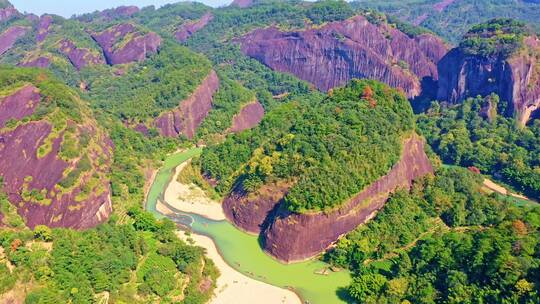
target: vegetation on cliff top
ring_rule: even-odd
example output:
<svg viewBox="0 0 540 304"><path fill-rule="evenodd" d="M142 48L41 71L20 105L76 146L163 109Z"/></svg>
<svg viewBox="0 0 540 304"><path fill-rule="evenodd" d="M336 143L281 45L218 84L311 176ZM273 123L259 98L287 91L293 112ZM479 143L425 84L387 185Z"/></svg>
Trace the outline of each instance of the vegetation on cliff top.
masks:
<svg viewBox="0 0 540 304"><path fill-rule="evenodd" d="M239 184L244 190L255 191L263 184L277 179L286 180L293 185L285 198L285 202L289 210L297 212L320 211L328 210L342 204L378 178L387 173L400 157L402 136L414 129L414 121L411 108L403 94L379 82L353 80L348 86L334 90L324 100L305 103L291 103L269 113L258 128L248 132L229 137L223 144L205 149L201 157L202 171L210 177L219 180L218 191L224 194Z"/></svg>
<svg viewBox="0 0 540 304"><path fill-rule="evenodd" d="M464 37L460 44L460 48L465 54L472 55L478 55L486 57L499 57L506 58L523 46L523 37L529 33L529 31L524 23L511 19L500 18L502 19L493 19L485 23L474 26Z"/></svg>
<svg viewBox="0 0 540 304"><path fill-rule="evenodd" d="M329 262L353 270L353 281L347 290L349 295L361 303L474 303L478 302L493 303L537 303L539 287L538 276L540 233L540 207L516 207L510 201L495 194L489 195L482 194L482 177L462 168L441 168L435 177L428 177L415 184L410 194L402 192L395 193L373 221L349 234L338 242L337 247L325 255Z"/></svg>

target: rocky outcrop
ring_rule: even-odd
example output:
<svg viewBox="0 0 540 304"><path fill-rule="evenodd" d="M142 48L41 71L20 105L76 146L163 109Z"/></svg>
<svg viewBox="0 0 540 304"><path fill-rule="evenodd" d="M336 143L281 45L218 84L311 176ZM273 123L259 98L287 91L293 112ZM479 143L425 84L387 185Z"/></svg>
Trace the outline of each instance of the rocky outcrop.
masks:
<svg viewBox="0 0 540 304"><path fill-rule="evenodd" d="M219 79L215 71L212 70L210 73L188 99L181 102L179 106L173 110L165 112L155 119L154 125L162 136L173 137L177 137L181 134L191 139L194 136L197 129L212 108L212 102L213 96L219 88Z"/></svg>
<svg viewBox="0 0 540 304"><path fill-rule="evenodd" d="M234 224L247 231L256 233L260 231L265 251L280 260L286 262L290 262L302 260L315 256L326 249L342 235L347 233L369 220L377 211L383 207L390 194L400 188L408 189L412 184L413 180L433 172L432 166L424 151L424 141L416 136L414 136L405 141L401 158L393 167L388 174L380 178L338 209L325 213L302 214L292 213L284 209L279 203L288 190L285 186L266 189L260 194L250 196L234 191L224 201L224 209L227 216Z"/></svg>
<svg viewBox="0 0 540 304"><path fill-rule="evenodd" d="M12 94L2 98L0 98L0 129L4 127L7 122L11 120L19 120L23 118L31 115L35 110L39 103L41 98L36 87L29 85L18 90Z"/></svg>
<svg viewBox="0 0 540 304"><path fill-rule="evenodd" d="M457 103L469 97L484 96L494 93L499 95L501 102L508 102L507 115L515 116L519 124L524 125L528 122L533 112L539 109L540 105L540 43L537 37L531 36L525 39L523 49L507 58L500 56L486 56L466 54L462 49L456 48L449 52L439 63L439 85L437 99Z"/></svg>
<svg viewBox="0 0 540 304"><path fill-rule="evenodd" d="M203 28L214 18L212 14L213 13L207 12L209 13L204 14L199 20L182 24L175 34L176 39L180 42L184 42L195 33Z"/></svg>
<svg viewBox="0 0 540 304"><path fill-rule="evenodd" d="M105 55L108 64L112 65L129 63L132 62L140 62L146 59L146 57L157 52L161 42L161 38L154 32L145 33L138 29L135 25L128 23L124 23L112 27L100 33L94 33L92 36L101 47Z"/></svg>
<svg viewBox="0 0 540 304"><path fill-rule="evenodd" d="M20 14L15 8L10 6L2 9L0 9L0 22L3 22L8 20Z"/></svg>
<svg viewBox="0 0 540 304"><path fill-rule="evenodd" d="M19 66L28 67L32 67L45 68L49 67L50 63L50 59L46 57L41 56L34 59L29 59L24 61L19 64Z"/></svg>
<svg viewBox="0 0 540 304"><path fill-rule="evenodd" d="M370 23L364 16L356 16L347 20L329 23L319 28L313 28L300 31L281 31L275 27L255 30L240 39L242 53L258 60L274 70L291 73L302 79L312 83L321 90L326 91L334 87L343 85L353 78L370 78L379 80L397 88L402 88L410 98L419 95L421 90L421 83L424 78L429 78L434 80L438 79L437 64L447 50L443 41L429 34L424 34L411 38L404 33L386 24L377 25Z"/></svg>
<svg viewBox="0 0 540 304"><path fill-rule="evenodd" d="M98 53L94 53L90 50L85 48L79 48L71 41L67 39L62 39L59 44L59 51L66 56L74 67L78 70L91 65L105 64L105 61L102 56Z"/></svg>
<svg viewBox="0 0 540 304"><path fill-rule="evenodd" d="M30 228L40 225L55 227L88 228L104 222L112 211L109 182L107 176L112 158L112 142L96 125L95 121L91 120L78 124L71 120L67 120L67 129L59 130L47 119L25 121L34 113L40 102L48 102L47 98L41 96L39 90L32 85L28 85L0 98L0 174L3 178L3 189L7 194L9 199ZM69 160L62 156L67 134L69 129L76 138L87 140L86 146L79 148L84 151L83 156ZM76 178L72 183L67 181L72 175L76 171ZM5 124L13 120L15 124Z"/></svg>
<svg viewBox="0 0 540 304"><path fill-rule="evenodd" d="M112 9L108 9L101 12L100 15L110 20L118 18L126 17L130 17L139 12L141 10L136 6L122 6Z"/></svg>
<svg viewBox="0 0 540 304"><path fill-rule="evenodd" d="M265 111L262 105L257 101L244 105L241 109L239 113L234 116L231 128L230 127L229 132L238 133L245 130L250 129L258 125L262 120L264 116Z"/></svg>
<svg viewBox="0 0 540 304"><path fill-rule="evenodd" d="M10 49L11 49L17 40L28 32L28 28L27 27L19 26L12 26L5 31L1 34L0 35L0 56L2 55Z"/></svg>
<svg viewBox="0 0 540 304"><path fill-rule="evenodd" d="M48 15L45 15L40 18L39 23L37 28L36 41L38 42L42 42L46 38L49 33L50 28L51 24L52 26L53 20L52 16Z"/></svg>
<svg viewBox="0 0 540 304"><path fill-rule="evenodd" d="M288 191L290 185L284 184L271 184L269 185L264 185L255 193L247 193L242 190L240 186L234 189L223 201L223 209L227 218L238 227L247 232L255 234L259 234L267 225L267 221L271 221L273 215Z"/></svg>

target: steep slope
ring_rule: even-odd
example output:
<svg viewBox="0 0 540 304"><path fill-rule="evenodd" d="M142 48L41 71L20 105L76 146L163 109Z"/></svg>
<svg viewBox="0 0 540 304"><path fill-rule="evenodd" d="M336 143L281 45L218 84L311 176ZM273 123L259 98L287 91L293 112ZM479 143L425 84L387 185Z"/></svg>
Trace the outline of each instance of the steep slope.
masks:
<svg viewBox="0 0 540 304"><path fill-rule="evenodd" d="M11 49L17 40L18 39L23 36L27 33L29 29L27 27L19 26L12 26L7 29L2 33L0 35L0 56L2 55L10 49Z"/></svg>
<svg viewBox="0 0 540 304"><path fill-rule="evenodd" d="M436 80L438 76L436 66L439 60L446 52L446 47L441 40L429 34L421 34L412 38L383 21L377 25L369 22L367 18L359 15L344 21L333 22L322 26L299 31L282 31L275 27L255 30L240 39L242 52L247 55L256 59L275 70L291 73L302 79L310 82L323 91L327 91L334 87L343 85L353 78L367 78L376 79L397 88L402 88L410 98L420 94L422 80L426 78Z"/></svg>
<svg viewBox="0 0 540 304"><path fill-rule="evenodd" d="M265 111L262 105L258 101L254 101L245 105L241 108L239 113L234 116L233 119L232 125L229 130L231 132L237 133L245 130L250 129L258 125L264 117Z"/></svg>
<svg viewBox="0 0 540 304"><path fill-rule="evenodd" d="M260 127L227 139L223 144L205 149L200 160L203 176L213 181L217 191L225 195L223 205L226 215L234 224L247 231L261 234L266 251L278 258L288 262L313 256L323 250L340 236L366 221L372 213L382 206L389 193L400 187L409 187L412 180L432 171L430 163L424 153L422 140L411 134L413 127L411 109L404 95L378 82L353 80L351 84L343 88L335 89L325 100L309 105L289 104L267 113Z"/></svg>
<svg viewBox="0 0 540 304"><path fill-rule="evenodd" d="M461 102L469 97L484 96L494 93L499 95L502 102L507 103L506 115L514 115L520 125L525 125L529 120L533 112L540 107L540 42L537 36L528 32L524 25L508 19L496 19L485 24L479 25L470 30L458 48L454 49L445 56L439 64L439 71L440 77L438 93L438 100L446 100L453 103Z"/></svg>
<svg viewBox="0 0 540 304"><path fill-rule="evenodd" d="M165 112L155 119L154 124L162 136L176 137L181 134L189 138L193 138L197 128L202 122L212 108L212 100L213 96L219 88L219 79L215 71L212 70L188 99L182 101L178 107L170 111Z"/></svg>
<svg viewBox="0 0 540 304"><path fill-rule="evenodd" d="M0 104L0 174L3 178L4 188L11 203L15 205L28 226L45 225L52 227L88 228L104 222L112 211L109 182L107 176L112 156L112 143L98 125L75 92L55 80L47 73L32 69L2 67L0 78L1 91Z"/></svg>
<svg viewBox="0 0 540 304"><path fill-rule="evenodd" d="M123 23L111 27L99 33L94 33L92 36L102 48L108 63L112 65L143 61L146 57L157 52L162 40L156 33L143 31L139 29L134 25L130 23Z"/></svg>
<svg viewBox="0 0 540 304"><path fill-rule="evenodd" d="M189 22L185 24L182 24L175 34L176 39L180 42L184 42L195 33L203 28L214 18L212 14L212 13L209 12L205 14L198 20Z"/></svg>

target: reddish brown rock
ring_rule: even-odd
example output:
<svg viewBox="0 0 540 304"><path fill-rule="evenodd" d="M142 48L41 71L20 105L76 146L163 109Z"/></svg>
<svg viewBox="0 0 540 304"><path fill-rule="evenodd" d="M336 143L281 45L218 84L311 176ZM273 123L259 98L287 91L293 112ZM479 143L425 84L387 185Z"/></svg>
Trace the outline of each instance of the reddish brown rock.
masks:
<svg viewBox="0 0 540 304"><path fill-rule="evenodd" d="M8 96L4 97L0 97L0 129L3 128L8 121L13 119L18 120L33 114L40 101L41 98L36 87L32 85L27 85Z"/></svg>
<svg viewBox="0 0 540 304"><path fill-rule="evenodd" d="M327 213L299 214L291 213L280 208L280 201L287 191L286 187L273 187L274 193L266 188L259 200L256 195L250 197L234 191L224 202L224 209L227 216L231 221L245 230L256 233L262 227L262 236L264 240L264 250L281 261L288 262L303 260L314 256L325 250L342 235L351 231L371 218L377 210L381 209L391 193L400 188L408 189L412 185L412 181L425 175L434 172L432 166L424 151L424 142L418 136L414 136L405 141L401 158L393 167L389 173L376 181L338 209Z"/></svg>
<svg viewBox="0 0 540 304"><path fill-rule="evenodd" d="M112 27L100 33L95 33L92 36L101 47L105 55L108 64L112 65L143 61L148 56L157 52L161 42L161 38L155 33L151 32L147 33L143 33L132 24L128 23L124 23Z"/></svg>
<svg viewBox="0 0 540 304"><path fill-rule="evenodd" d="M0 56L2 55L10 49L12 48L16 41L27 33L28 29L27 27L17 26L12 26L5 31L1 34L0 35Z"/></svg>
<svg viewBox="0 0 540 304"><path fill-rule="evenodd" d="M87 134L95 143L86 150L90 168L82 172L74 185L65 189L58 185L64 180L66 172L74 170L82 160L78 158L68 161L61 159L59 154L64 137L63 131L51 138L53 128L50 121L44 120L25 122L20 120L18 125L8 128L4 127L0 132L0 174L3 178L3 188L12 204L17 207L17 212L24 218L27 225L32 228L38 225L46 225L52 227L88 228L104 222L112 211L109 182L106 176L112 160L112 143L108 137L96 127L95 121L88 121L82 124L76 124L68 119L68 125L79 134ZM32 115L41 98L35 86L27 85L0 100L0 115L3 127L6 119L18 119ZM40 155L39 150L48 141L50 141L50 149Z"/></svg>
<svg viewBox="0 0 540 304"><path fill-rule="evenodd" d="M45 68L49 67L50 63L50 59L49 58L40 56L40 57L33 59L27 60L23 62L20 63L19 66L28 67L32 67Z"/></svg>
<svg viewBox="0 0 540 304"><path fill-rule="evenodd" d="M65 55L76 69L79 70L87 66L94 65L105 64L105 61L101 55L102 54L94 54L91 50L84 48L79 48L71 41L67 39L63 39L59 44L59 51Z"/></svg>
<svg viewBox="0 0 540 304"><path fill-rule="evenodd" d="M219 78L213 69L210 74L203 81L190 97L180 103L180 106L171 111L166 112L159 116L153 123L162 136L172 137L176 137L181 134L191 139L195 134L197 128L208 114L212 107L212 102L213 96L219 88Z"/></svg>
<svg viewBox="0 0 540 304"><path fill-rule="evenodd" d="M20 15L20 13L13 7L6 7L8 8L0 9L0 22L3 22L8 20L16 16Z"/></svg>
<svg viewBox="0 0 540 304"><path fill-rule="evenodd" d="M206 26L213 18L213 15L209 12L205 14L199 19L199 20L182 24L175 34L176 39L180 42L184 42L196 32L200 30Z"/></svg>
<svg viewBox="0 0 540 304"><path fill-rule="evenodd" d="M528 122L533 112L539 109L540 105L540 43L536 35L525 38L525 49L518 52L506 59L500 56L492 57L465 54L461 49L456 48L449 52L439 63L439 78L438 99L456 103L460 102L469 97L486 96L496 92L502 102L508 102L508 112L503 114L515 116L519 124L524 125Z"/></svg>
<svg viewBox="0 0 540 304"><path fill-rule="evenodd" d="M379 80L395 87L402 88L410 98L419 95L421 90L421 81L425 78L437 80L437 63L446 51L446 46L440 39L428 34L423 34L413 38L386 24L374 25L362 16L356 16L347 20L329 23L321 27L298 31L285 32L273 27L255 30L240 39L242 53L258 60L274 70L291 73L302 79L312 83L321 90L326 91L334 87L343 85L353 78L370 78Z"/></svg>
<svg viewBox="0 0 540 304"><path fill-rule="evenodd" d="M238 227L247 232L258 234L264 229L267 224L267 220L271 220L274 213L279 206L283 198L288 193L288 185L284 184L273 184L269 185L265 185L255 193L246 193L239 188L234 189L223 201L223 209L227 218Z"/></svg>
<svg viewBox="0 0 540 304"><path fill-rule="evenodd" d="M237 133L245 130L250 129L258 125L264 117L265 111L262 105L257 101L247 104L241 108L240 112L236 115L233 118L232 126L229 130L230 132Z"/></svg>
<svg viewBox="0 0 540 304"><path fill-rule="evenodd" d="M52 26L53 20L52 16L48 15L45 15L40 18L37 30L36 39L37 42L42 42L46 38L49 33L50 28L51 24Z"/></svg>

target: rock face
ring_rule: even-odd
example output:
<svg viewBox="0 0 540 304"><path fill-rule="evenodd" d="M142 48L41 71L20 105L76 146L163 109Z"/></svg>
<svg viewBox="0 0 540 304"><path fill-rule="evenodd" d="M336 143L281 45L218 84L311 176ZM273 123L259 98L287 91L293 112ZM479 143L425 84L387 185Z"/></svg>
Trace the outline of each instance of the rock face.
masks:
<svg viewBox="0 0 540 304"><path fill-rule="evenodd" d="M172 137L176 137L181 134L191 139L195 134L197 128L208 114L212 107L212 102L213 96L219 88L219 79L215 71L212 70L210 74L205 78L201 84L189 98L181 102L180 106L171 111L166 112L162 114L154 121L154 125L162 136Z"/></svg>
<svg viewBox="0 0 540 304"><path fill-rule="evenodd" d="M540 43L537 37L530 36L526 38L524 42L526 50L522 50L506 59L502 57L488 57L477 55L467 55L459 47L452 50L439 62L439 86L437 96L438 100L445 100L455 104L469 97L486 96L492 93L498 94L502 102L508 102L507 115L514 115L520 125L526 125L533 112L539 109L540 105Z"/></svg>
<svg viewBox="0 0 540 304"><path fill-rule="evenodd" d="M112 9L108 9L101 12L101 16L106 18L108 19L112 19L124 17L130 17L135 14L139 12L141 10L136 6L122 6Z"/></svg>
<svg viewBox="0 0 540 304"><path fill-rule="evenodd" d="M377 25L371 24L364 16L356 16L347 20L330 23L321 27L299 31L284 32L274 27L255 30L240 39L242 53L258 60L274 70L291 73L302 79L312 83L321 90L326 91L334 87L343 85L353 78L371 78L402 89L411 97L419 95L421 90L421 83L424 78L438 79L437 64L447 51L445 44L440 39L428 34L423 34L412 38L400 31L385 24Z"/></svg>
<svg viewBox="0 0 540 304"><path fill-rule="evenodd" d="M184 42L196 32L200 30L206 26L214 17L213 16L210 12L209 12L205 14L198 20L193 22L189 22L180 26L180 28L176 31L175 35L176 39L180 42Z"/></svg>
<svg viewBox="0 0 540 304"><path fill-rule="evenodd" d="M19 64L19 66L28 67L32 67L45 68L49 67L50 63L50 59L46 57L38 57L38 58L27 60Z"/></svg>
<svg viewBox="0 0 540 304"><path fill-rule="evenodd" d="M55 134L51 122L45 119L26 122L19 120L31 116L41 102L47 102L47 98L42 98L38 89L32 85L27 85L4 97L0 97L0 173L4 182L3 188L7 193L9 201L17 207L18 212L25 220L27 225L32 228L39 224L54 227L89 228L105 221L112 211L109 182L106 175L110 167L112 156L112 143L104 133L95 126L95 120L78 125L68 119L68 124L80 138L87 138L91 144L85 151L87 159L78 158L68 161L63 159L60 155L66 133ZM87 168L80 173L76 183L66 188L60 186L61 182L66 180L66 172L71 172L83 166L83 162ZM18 122L15 126L5 125L9 120ZM48 152L39 153L45 146Z"/></svg>
<svg viewBox="0 0 540 304"><path fill-rule="evenodd" d="M0 35L0 55L2 55L10 49L11 49L17 40L18 39L23 36L27 33L28 29L27 27L17 26L12 26L5 31L1 34Z"/></svg>
<svg viewBox="0 0 540 304"><path fill-rule="evenodd" d="M389 173L376 181L338 209L328 213L300 214L292 213L285 210L280 205L281 200L287 192L287 186L275 187L263 191L260 199L255 196L249 197L234 191L224 200L224 209L227 216L233 223L245 230L255 233L260 232L264 242L264 250L281 261L290 262L302 260L312 257L323 251L342 235L349 232L370 219L376 211L383 207L390 194L398 188L410 188L412 181L433 171L432 166L424 151L424 144L421 138L414 136L405 141L401 158L394 166Z"/></svg>
<svg viewBox="0 0 540 304"><path fill-rule="evenodd" d="M92 36L101 47L105 55L108 64L112 65L143 61L146 57L157 52L161 42L161 38L155 33L151 32L147 33L143 33L132 24L128 23L124 23L112 27L100 33L94 33Z"/></svg>
<svg viewBox="0 0 540 304"><path fill-rule="evenodd" d="M239 113L233 117L232 127L228 130L234 133L238 133L247 129L250 129L258 125L264 117L265 111L262 105L257 101L253 102L243 106Z"/></svg>
<svg viewBox="0 0 540 304"><path fill-rule="evenodd" d="M101 55L102 54L94 54L91 50L84 48L79 48L71 41L67 39L63 39L59 44L59 51L65 55L70 61L73 66L78 70L90 65L105 64L105 61Z"/></svg>
<svg viewBox="0 0 540 304"><path fill-rule="evenodd" d="M36 39L37 42L42 42L46 38L49 33L50 28L51 24L52 26L53 20L52 16L48 15L45 15L40 18L37 30Z"/></svg>
<svg viewBox="0 0 540 304"><path fill-rule="evenodd" d="M3 22L8 20L20 14L19 13L14 7L6 7L8 8L0 9L0 22Z"/></svg>

